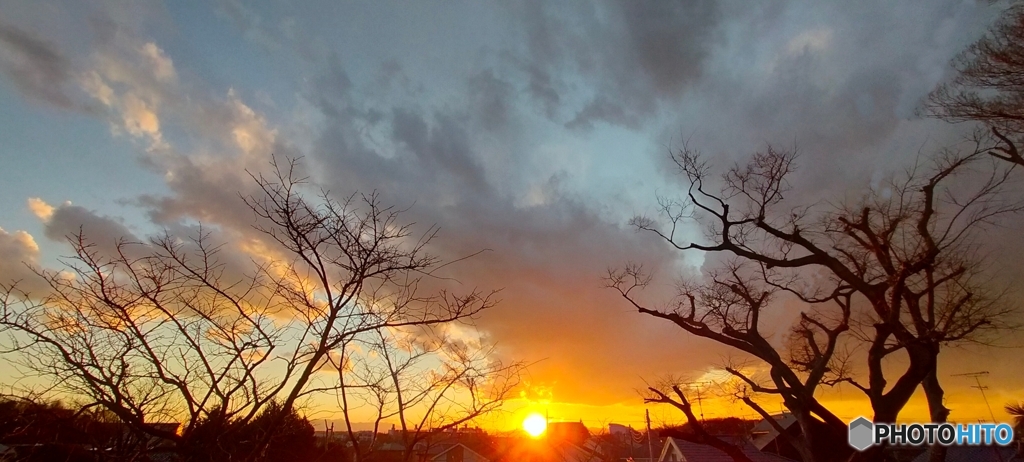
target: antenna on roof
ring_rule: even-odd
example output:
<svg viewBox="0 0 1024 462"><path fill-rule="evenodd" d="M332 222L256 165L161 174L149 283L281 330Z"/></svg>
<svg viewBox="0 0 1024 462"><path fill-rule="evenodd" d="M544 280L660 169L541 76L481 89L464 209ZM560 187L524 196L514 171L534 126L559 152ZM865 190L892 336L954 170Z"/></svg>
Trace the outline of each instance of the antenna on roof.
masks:
<svg viewBox="0 0 1024 462"><path fill-rule="evenodd" d="M993 423L995 423L996 419L984 391L984 390L989 388L981 384L979 377L988 375L989 371L978 371L980 372L975 372L956 374L952 374L952 376L967 377L974 378L976 382L977 386L971 386L971 388L975 388L979 390L988 409Z"/></svg>
<svg viewBox="0 0 1024 462"><path fill-rule="evenodd" d="M697 399L702 424L705 423L705 418L702 406L702 401L704 397L702 390L703 390L703 386L708 385L714 383L706 381L704 382L692 383L688 386L696 390L696 401Z"/></svg>

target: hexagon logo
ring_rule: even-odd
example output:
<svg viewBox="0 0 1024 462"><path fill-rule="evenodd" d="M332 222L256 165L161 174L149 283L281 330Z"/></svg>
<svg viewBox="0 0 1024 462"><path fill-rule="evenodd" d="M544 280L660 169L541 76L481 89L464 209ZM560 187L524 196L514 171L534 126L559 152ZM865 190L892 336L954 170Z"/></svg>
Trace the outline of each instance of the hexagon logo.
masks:
<svg viewBox="0 0 1024 462"><path fill-rule="evenodd" d="M863 451L873 445L873 423L865 417L861 416L849 423L848 441L851 446L859 451Z"/></svg>

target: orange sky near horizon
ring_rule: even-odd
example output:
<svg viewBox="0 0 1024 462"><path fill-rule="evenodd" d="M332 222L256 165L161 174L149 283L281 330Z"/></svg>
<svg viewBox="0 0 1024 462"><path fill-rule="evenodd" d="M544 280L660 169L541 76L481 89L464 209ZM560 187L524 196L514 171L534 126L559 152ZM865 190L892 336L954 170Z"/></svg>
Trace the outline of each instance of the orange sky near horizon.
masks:
<svg viewBox="0 0 1024 462"><path fill-rule="evenodd" d="M635 429L643 429L645 410L650 410L652 428L685 424L685 415L668 405L658 404L643 404L638 396L636 402L627 402L605 405L565 402L536 403L518 399L509 401L497 415L479 422L483 428L504 431L517 429L527 415L535 412L547 415L550 421L581 421L591 430L606 429L609 423L616 423L629 426ZM956 389L947 395L947 407L952 409L949 421L956 422L992 421L989 410L977 389L963 390ZM847 397L829 396L821 398L822 403L844 421L850 421L862 415L871 417L870 404L866 398L851 398L852 393L860 393L851 389L844 393ZM742 403L723 398L703 399L703 407L705 418L739 417L744 419L759 420L760 416ZM997 422L1012 422L1012 418L1005 412L1004 405L1024 397L1024 387L1014 390L990 389L986 390L988 400ZM930 421L924 394L919 390L900 414L900 422L926 422ZM765 410L774 414L784 411L780 401L762 400ZM699 416L698 405L693 401L695 414Z"/></svg>
<svg viewBox="0 0 1024 462"><path fill-rule="evenodd" d="M61 269L59 258L69 253L65 237L81 231L100 242L139 240L168 229L185 237L200 223L220 233L224 260L246 266L254 255L290 260L270 247L253 227L252 210L240 199L258 190L249 174L269 173L271 159L299 159L312 187L328 189L335 199L376 191L416 232L441 229L427 250L446 263L437 284L464 290L497 291L498 305L447 334L493 346L497 358L530 364L522 393L475 424L492 431L515 431L530 412L603 430L612 422L643 429L647 409L655 426L684 423L683 414L666 405L645 404L637 389L665 374L695 382L723 379L720 366L737 352L637 311L606 285L606 270L639 261L659 277L649 288L652 303L671 299L673 279L700 276L711 253L677 252L629 225L634 216L657 214L660 197L685 194L689 186L667 154L684 140L707 153L717 173L771 144L801 150L791 195L806 205L855 197L878 187L880 180L960 142L973 128L915 115L919 104L951 73L947 64L987 30L1000 5L983 2L823 2L788 0L741 7L724 2L483 2L451 3L327 2L126 2L78 1L57 7L32 0L11 0L0 22L0 160L0 281L32 281L32 268ZM1009 421L1004 405L1024 400L1021 330L1005 330L1006 345L942 349L940 373L951 421ZM983 233L990 265L1005 277L1013 306L1024 306L1018 275L1024 274L1023 213ZM872 415L867 399L855 388L819 389L820 401L843 420ZM766 338L780 346L803 306L781 298L761 320ZM753 410L726 397L702 401L704 417L759 418ZM304 408L316 426L338 416L334 399L317 396ZM920 389L900 415L903 421L928 421L927 404ZM699 241L705 223L687 221L679 226L680 239ZM9 372L0 356L0 387L31 384ZM988 405L967 373L982 371ZM768 412L781 412L778 401L762 396ZM885 366L898 372L899 358Z"/></svg>
<svg viewBox="0 0 1024 462"><path fill-rule="evenodd" d="M510 399L496 412L480 418L470 425L494 432L519 431L525 417L535 413L546 416L549 421L581 421L593 432L607 431L609 424L615 423L641 430L645 428L645 410L650 412L652 428L681 425L686 422L685 415L668 404L644 404L639 396L634 400L605 404L551 400ZM991 388L984 390L992 413L976 388L947 386L946 405L951 409L950 422L991 422L993 413L997 422L1012 422L1012 418L1003 407L1024 395L1024 387L1013 389ZM831 392L819 394L819 400L842 420L850 421L860 416L872 417L871 409L867 397L857 396L860 392L849 387L841 393ZM760 415L740 402L734 402L731 398L715 397L703 399L700 405L691 397L695 415L700 416L702 406L705 419L733 417L749 420L760 420ZM924 393L919 389L900 414L900 422L930 422ZM781 401L763 398L758 401L771 414L785 412ZM310 413L311 419L318 428L322 427L322 420L331 414L327 407ZM387 422L381 426L381 431L387 431L393 423Z"/></svg>

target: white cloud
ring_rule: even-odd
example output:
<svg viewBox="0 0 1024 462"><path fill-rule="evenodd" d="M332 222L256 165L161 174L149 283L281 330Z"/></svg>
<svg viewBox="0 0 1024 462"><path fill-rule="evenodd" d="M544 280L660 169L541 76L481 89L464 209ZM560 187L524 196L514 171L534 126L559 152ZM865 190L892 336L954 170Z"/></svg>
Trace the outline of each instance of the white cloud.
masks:
<svg viewBox="0 0 1024 462"><path fill-rule="evenodd" d="M227 105L230 110L231 133L237 146L247 155L269 159L268 155L272 149L277 136L277 130L269 128L265 118L257 113L249 106L245 104L234 90L229 89Z"/></svg>
<svg viewBox="0 0 1024 462"><path fill-rule="evenodd" d="M154 42L147 42L141 49L141 53L148 59L152 69L153 75L160 81L166 83L173 82L176 78L176 72L174 68L173 62Z"/></svg>
<svg viewBox="0 0 1024 462"><path fill-rule="evenodd" d="M37 263L39 252L39 247L33 237L25 231L8 232L0 227L0 284L8 284L15 281L23 281L31 278L33 274L29 266Z"/></svg>
<svg viewBox="0 0 1024 462"><path fill-rule="evenodd" d="M24 249L26 254L38 254L39 248L34 239L29 233L20 230L13 233L9 233L2 228L0 228L0 239L6 239L7 241L3 247L11 246ZM12 255L4 249L6 251L1 254L5 257L9 257Z"/></svg>
<svg viewBox="0 0 1024 462"><path fill-rule="evenodd" d="M166 150L169 146L162 136L160 113L170 96L177 92L177 75L172 60L152 41L139 46L132 46L133 39L119 35L109 47L95 53L89 70L81 73L78 83L84 92L108 108L112 130L115 134L126 133L134 138L148 141L148 151Z"/></svg>
<svg viewBox="0 0 1024 462"><path fill-rule="evenodd" d="M124 97L121 109L124 124L124 128L132 135L136 137L148 136L155 142L159 142L161 137L160 130L160 123L159 118L147 103L134 94L130 93Z"/></svg>
<svg viewBox="0 0 1024 462"><path fill-rule="evenodd" d="M83 90L89 95L102 103L107 107L111 107L114 103L115 95L113 89L105 83L102 77L96 71L92 71L84 74L80 80L80 84Z"/></svg>
<svg viewBox="0 0 1024 462"><path fill-rule="evenodd" d="M45 222L49 221L52 217L54 213L55 208L39 198L33 197L28 199L28 207L33 214L42 221Z"/></svg>
<svg viewBox="0 0 1024 462"><path fill-rule="evenodd" d="M696 145L729 163L732 153L766 142L796 143L806 150L804 177L828 178L823 187L837 188L834 171L857 179L861 168L880 169L875 145L905 125L885 103L898 98L911 106L940 78L950 56L964 44L964 13L934 28L951 8L951 1L925 8L912 1L902 15L871 6L817 6L813 3L788 2L753 8L740 1L731 8L685 11L633 11L631 6L542 7L502 19L524 39L501 51L514 59L453 52L468 69L447 67L430 58L425 68L406 58L432 48L430 31L404 30L396 34L421 34L425 40L376 40L383 48L371 53L343 41L329 42L350 73L320 61L329 70L319 80L303 65L284 72L311 86L289 114L287 89L272 108L270 94L244 87L226 92L190 78L181 83L177 66L189 67L188 54L171 56L152 39L121 28L96 43L72 76L117 131L151 148L144 165L162 173L170 194L139 199L158 225L171 227L198 220L218 226L218 240L230 243L224 254L244 266L250 256L273 252L250 227L253 217L237 196L257 193L246 173L264 170L271 155L303 154L335 195L377 189L398 205L414 203L412 221L445 226L435 248L442 255L465 255L487 247L495 251L450 269L466 286L507 287L502 306L480 322L505 344L535 357L551 357L549 369L580 368L567 386L582 391L612 363L634 368L617 376L632 377L654 364L673 364L699 371L716 355L676 358L677 332L623 311L615 298L595 289L601 268L634 258L670 269L674 256L653 248L613 218L653 204L643 185L662 184L647 155L664 162L659 123L673 136L693 132ZM53 207L33 197L28 208L47 225L47 236L58 241L84 224L106 242L129 231L123 223L78 207ZM222 6L247 36L274 28L232 0ZM376 56L396 55L395 85L363 81ZM643 126L630 136L651 142L611 142L604 123ZM579 137L560 128L574 114L588 116L596 136ZM468 75L487 75L489 84L467 94L456 82ZM279 111L288 122L279 129L255 108ZM721 40L718 24L742 31L738 40ZM25 79L22 86L60 104L60 99ZM230 85L236 69L220 67L213 71ZM189 147L168 145L178 132L187 135ZM18 66L19 75L34 76L39 66ZM7 239L31 254L23 236ZM471 120L493 120L484 133ZM317 35L303 19L296 31ZM612 98L603 107L589 92ZM638 362L629 352L638 350L650 352ZM397 111L410 123L396 129ZM533 113L546 117L516 126ZM599 317L579 315L605 306ZM290 42L273 36L277 51ZM267 101L249 105L242 94ZM634 379L617 382L626 389ZM577 328L565 333L567 321ZM566 149L544 149L556 143Z"/></svg>

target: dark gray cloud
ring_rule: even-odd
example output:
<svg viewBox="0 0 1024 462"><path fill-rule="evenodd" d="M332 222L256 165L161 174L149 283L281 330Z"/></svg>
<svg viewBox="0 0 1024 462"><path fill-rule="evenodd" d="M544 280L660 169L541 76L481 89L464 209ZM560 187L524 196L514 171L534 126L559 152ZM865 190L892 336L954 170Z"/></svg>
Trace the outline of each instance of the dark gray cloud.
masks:
<svg viewBox="0 0 1024 462"><path fill-rule="evenodd" d="M80 107L68 93L68 88L75 76L72 64L53 44L13 25L0 22L0 72L10 79L22 94L30 98L35 98L64 109L76 109Z"/></svg>
<svg viewBox="0 0 1024 462"><path fill-rule="evenodd" d="M545 115L549 119L553 119L557 116L562 100L560 93L564 86L558 86L555 77L547 70L535 62L530 62L522 58L517 57L507 50L500 56L503 60L507 61L515 68L527 74L527 81L526 92L536 104L541 105L537 113Z"/></svg>
<svg viewBox="0 0 1024 462"><path fill-rule="evenodd" d="M336 53L331 53L326 59L326 70L316 75L309 88L304 92L304 96L308 99L322 112L328 117L335 118L341 116L341 108L349 103L349 94L352 88L352 82L347 72L343 69L340 58ZM381 79L382 82L390 82L401 69L383 65L382 72L385 79Z"/></svg>
<svg viewBox="0 0 1024 462"><path fill-rule="evenodd" d="M563 113L569 114L567 128L590 129L598 122L638 129L641 122L648 120L665 104L677 103L689 87L704 75L706 62L712 51L722 38L719 28L722 18L718 2L702 1L661 2L653 4L627 2L608 2L554 5L543 2L523 2L514 7L522 23L523 34L527 36L527 48L517 60L529 76L529 91L534 98L544 104L549 115L557 113L551 108L558 103L564 103ZM574 86L575 82L585 82L590 92L577 94L571 100L555 92Z"/></svg>
<svg viewBox="0 0 1024 462"><path fill-rule="evenodd" d="M940 2L905 2L898 6L868 2L839 4L795 1L767 3L753 6L725 3L724 39L708 59L703 73L666 123L662 138L677 147L683 138L712 157L723 168L770 144L799 151L801 170L794 179L808 196L831 199L869 186L878 176L899 170L919 156L959 140L965 129L915 117L914 110L921 100L949 72L948 60L982 33L992 12L970 2L951 0Z"/></svg>
<svg viewBox="0 0 1024 462"><path fill-rule="evenodd" d="M618 2L614 4L621 8L629 40L629 58L620 58L637 65L640 75L645 76L656 91L663 95L679 96L687 83L697 80L703 73L703 65L716 41L716 28L721 18L718 7L719 3L711 0L681 0L649 4L634 2ZM622 80L636 78L637 74L618 76Z"/></svg>
<svg viewBox="0 0 1024 462"><path fill-rule="evenodd" d="M702 344L709 355L682 359L678 353L694 347L671 327L628 311L612 292L600 289L603 269L631 260L645 261L668 282L679 270L678 256L602 213L609 198L583 197L564 182L578 173L568 169L523 181L513 195L500 187L505 171L493 167L492 151L504 152L506 162L526 164L533 153L515 151L521 145L497 143L483 132L505 132L509 138L532 136L528 129L517 125L522 114L540 114L572 130L557 137L586 136L606 124L652 133L664 122L677 142L679 130L694 134L694 145L708 151L723 168L769 141L804 152L795 184L822 201L842 196L845 187L861 191L876 172L893 170L900 160L886 160L890 150L912 147L916 155L920 122L908 120L907 103L927 91L917 80L936 77L932 67L945 64L921 57L946 53L951 57L970 37L942 37L925 31L967 13L956 8L925 17L908 40L906 30L855 27L863 11L808 10L811 17L792 21L799 4L779 2L748 9L697 2L662 5L647 10L631 4L557 4L524 2L513 7L525 46L498 51L498 66L488 60L467 75L455 98L429 102L365 98L360 84L350 79L340 60L331 60L306 94L327 120L310 158L331 191L378 190L392 203L413 205L407 216L418 224L439 224L443 233L433 248L449 259L489 248L489 252L450 268L451 275L468 286L504 287L502 307L483 317L480 326L507 349L527 358L551 358L539 366L538 376L560 380L560 387L587 397L586 377L600 376L611 362L623 378L604 391L601 399L623 398L639 375L701 368L715 363L724 351ZM632 164L665 154L638 149L620 157L623 180ZM523 204L524 184L534 186L535 201ZM365 114L384 112L368 129ZM652 300L665 293L663 287L651 293ZM387 75L405 75L397 65ZM756 42L758 32L765 35L765 46ZM576 378L557 373L572 368Z"/></svg>
<svg viewBox="0 0 1024 462"><path fill-rule="evenodd" d="M471 149L465 127L453 116L441 113L435 114L432 121L434 126L429 126L426 120L418 114L402 110L396 110L392 116L393 140L408 149L415 159L421 181L431 181L466 188L466 193L475 194L483 192L487 187L484 173Z"/></svg>
<svg viewBox="0 0 1024 462"><path fill-rule="evenodd" d="M272 152L282 158L304 156L305 172L337 197L377 190L387 203L409 208L404 217L418 227L440 225L442 234L430 249L450 260L488 248L488 252L445 269L458 290L503 288L500 307L480 318L480 326L506 355L541 361L533 370L538 381L559 381L560 395L591 403L628 402L640 376L702 369L717 362L723 350L678 334L678 329L630 311L612 291L600 288L602 271L630 260L644 261L666 281L682 271L680 256L625 226L625 216L655 202L653 190L665 185L685 187L667 164L663 147L687 138L724 168L768 142L802 150L801 167L794 183L806 197L825 200L863 189L878 173L895 170L929 138L937 145L960 134L939 124L910 119L918 99L943 77L947 61L984 28L977 7L956 0L827 4L810 1L734 1L517 3L501 6L499 40L481 36L480 46L416 22L406 9L360 7L348 41L314 27L269 19L233 0L219 5L236 29L268 53L301 53L303 66L295 69L299 86L274 97L282 111L279 127L245 104L246 89L223 98L225 89L162 82L130 53L146 42L138 37L111 36L100 54L127 76L118 92L147 95L164 131L173 126L196 138L196 153L178 145L142 156L146 167L164 176L168 193L137 198L153 222L183 236L197 231L187 223L199 220L219 227L216 238L235 243L251 242L253 217L238 196L257 193L245 171L265 171ZM52 240L83 227L111 239L129 232L124 224L82 208L60 208L45 229ZM48 74L65 86L71 73L60 78L61 54L54 52L52 69L35 61L19 75ZM434 13L451 25L487 23L487 19L441 8ZM25 94L44 91L11 78ZM652 138L648 146L631 145L628 137ZM293 93L301 100L289 112L285 102ZM661 286L650 294L652 300L666 293ZM16 49L4 38L3 50ZM323 39L294 39L303 34Z"/></svg>
<svg viewBox="0 0 1024 462"><path fill-rule="evenodd" d="M503 130L511 123L513 99L515 95L513 86L508 82L497 77L492 69L486 69L471 77L468 82L468 91L474 107L474 113L483 127L489 131Z"/></svg>
<svg viewBox="0 0 1024 462"><path fill-rule="evenodd" d="M566 128L590 130L594 128L596 122L601 121L635 130L640 128L642 122L639 115L630 111L620 103L604 95L598 95L584 106L573 118L565 124Z"/></svg>
<svg viewBox="0 0 1024 462"><path fill-rule="evenodd" d="M361 128L372 105L354 95L361 93L359 87L345 87L338 91L337 78L312 79L326 88L308 91L326 118L325 128L308 159L322 185L339 195L376 189L386 202L409 208L404 218L422 228L434 224L442 231L430 249L450 261L486 249L485 253L447 268L444 275L455 279L454 290L500 289L501 305L479 319L479 326L505 355L539 362L531 371L539 381L558 381L560 394L591 403L613 404L632 394L636 376L654 371L693 341L678 337L671 326L641 317L625 308L610 290L601 289L604 270L634 258L668 274L677 256L666 253L621 223L610 222L598 213L604 203L590 203L562 184L569 172L561 171L546 178L531 178L536 185L531 203L498 187L509 179L500 174L519 175L487 164L494 160L485 153L490 149L505 150L502 139L484 134L489 130L509 133L508 139L528 135L512 121L518 114L511 100L512 87L488 69L467 78L464 97L428 112L404 106L393 108L378 128L390 127L383 135L368 136ZM674 362L673 368L705 367L707 357ZM588 384L594 377L604 375L609 385L598 390ZM620 380L606 377L609 363L618 365ZM528 155L512 152L504 162L524 162ZM344 74L343 69L327 65L324 76ZM649 351L637 359L635 351Z"/></svg>
<svg viewBox="0 0 1024 462"><path fill-rule="evenodd" d="M102 255L114 255L116 246L119 241L139 242L139 238L132 233L125 224L116 218L100 215L95 212L80 206L65 204L53 209L53 214L44 222L44 235L52 241L64 243L71 239L75 239L80 234L93 244Z"/></svg>
<svg viewBox="0 0 1024 462"><path fill-rule="evenodd" d="M93 210L67 203L51 209L53 214L43 216L44 234L52 242L65 244L81 235L89 253L100 261L118 260L123 256L129 260L163 254L152 247L155 239L172 236L179 252L188 260L207 252L211 262L215 261L218 268L217 275L226 287L253 277L255 270L253 263L254 255L245 247L257 233L250 227L232 226L230 219L211 220L207 222L226 226L175 223L164 223L161 231L150 234L134 233L119 218L106 216ZM32 270L39 267L39 250L31 236L23 232L8 233L0 228L0 282L20 280L18 287L32 294L44 294L48 284ZM205 248L200 248L199 242L203 242ZM226 207L224 211L238 207Z"/></svg>

